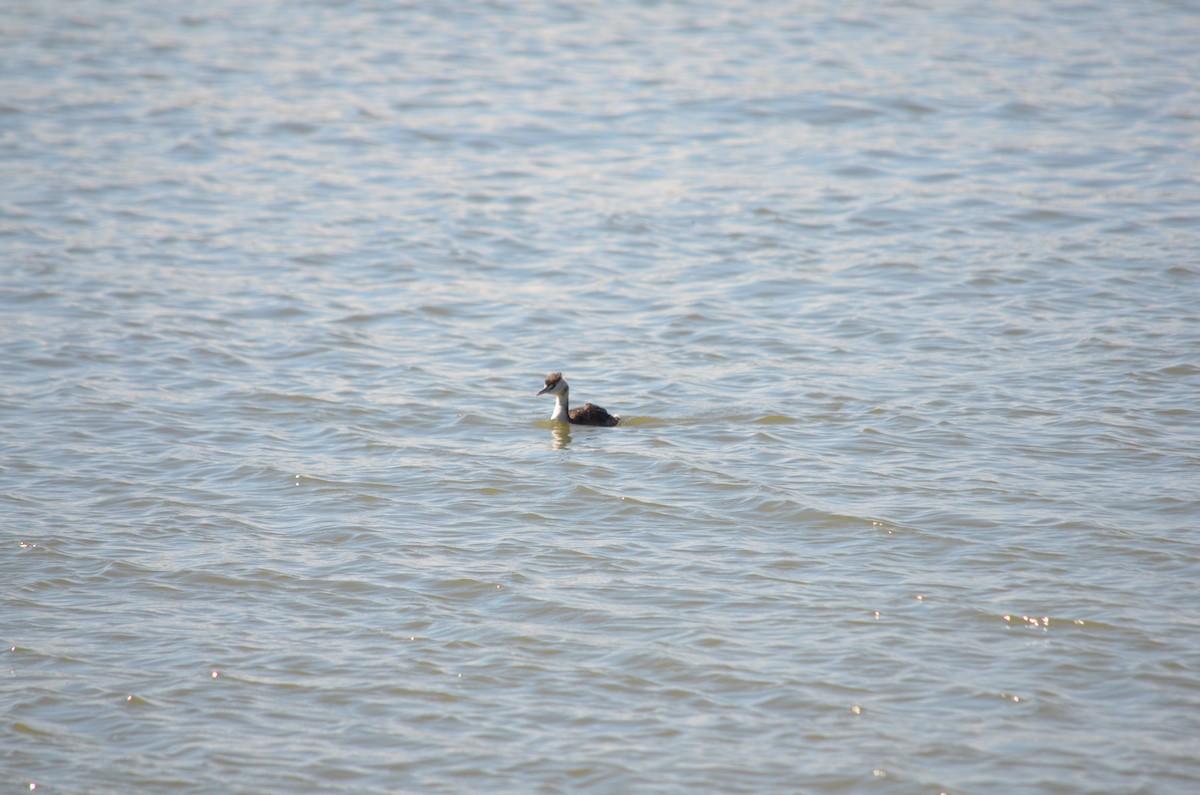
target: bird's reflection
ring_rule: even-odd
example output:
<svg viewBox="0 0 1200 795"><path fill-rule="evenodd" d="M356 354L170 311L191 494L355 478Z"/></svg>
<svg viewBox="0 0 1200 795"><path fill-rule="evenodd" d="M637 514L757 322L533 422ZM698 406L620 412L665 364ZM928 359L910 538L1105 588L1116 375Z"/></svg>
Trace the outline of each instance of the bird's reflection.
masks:
<svg viewBox="0 0 1200 795"><path fill-rule="evenodd" d="M554 424L551 430L553 449L558 450L564 449L570 444L571 440L570 426L562 421Z"/></svg>

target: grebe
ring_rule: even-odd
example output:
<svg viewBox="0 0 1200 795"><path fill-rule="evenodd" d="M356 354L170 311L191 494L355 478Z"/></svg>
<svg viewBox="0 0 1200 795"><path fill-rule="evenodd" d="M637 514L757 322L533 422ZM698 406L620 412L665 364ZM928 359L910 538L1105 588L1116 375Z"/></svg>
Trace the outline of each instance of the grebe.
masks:
<svg viewBox="0 0 1200 795"><path fill-rule="evenodd" d="M581 408L570 410L568 404L569 387L560 371L546 376L544 387L537 394L553 394L556 399L556 404L550 420L566 422L571 424L609 427L616 426L620 420L619 416L613 415L601 407L586 402Z"/></svg>

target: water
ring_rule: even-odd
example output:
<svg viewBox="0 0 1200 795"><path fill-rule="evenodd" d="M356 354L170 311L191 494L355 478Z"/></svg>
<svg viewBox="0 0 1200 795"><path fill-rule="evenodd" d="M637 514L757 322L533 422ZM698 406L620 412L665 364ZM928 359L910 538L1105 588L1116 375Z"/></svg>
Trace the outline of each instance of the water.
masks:
<svg viewBox="0 0 1200 795"><path fill-rule="evenodd" d="M9 1L0 16L0 594L0 788L7 792L385 793L412 792L1194 793L1200 785L1200 550L1195 539L1200 439L1200 118L1200 9L1193 3L678 3L425 5L364 2L210 3L198 7ZM618 429L553 428L541 380L563 369L576 402L593 400L626 418Z"/></svg>

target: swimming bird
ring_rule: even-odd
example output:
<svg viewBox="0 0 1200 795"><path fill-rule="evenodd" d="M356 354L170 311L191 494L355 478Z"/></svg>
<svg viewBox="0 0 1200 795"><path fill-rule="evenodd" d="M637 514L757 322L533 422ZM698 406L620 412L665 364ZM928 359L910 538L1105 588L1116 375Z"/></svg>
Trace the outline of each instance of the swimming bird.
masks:
<svg viewBox="0 0 1200 795"><path fill-rule="evenodd" d="M619 416L611 414L603 408L586 402L581 408L570 410L568 404L569 388L560 371L547 376L543 388L537 394L553 394L556 399L555 407L550 419L577 425L587 425L609 427L616 426L620 420Z"/></svg>

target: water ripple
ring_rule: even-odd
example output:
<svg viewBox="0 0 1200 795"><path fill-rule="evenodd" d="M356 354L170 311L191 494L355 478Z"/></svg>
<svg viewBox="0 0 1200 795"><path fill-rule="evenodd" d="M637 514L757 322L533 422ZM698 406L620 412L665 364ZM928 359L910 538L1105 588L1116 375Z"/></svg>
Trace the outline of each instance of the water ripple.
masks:
<svg viewBox="0 0 1200 795"><path fill-rule="evenodd" d="M2 638L5 768L22 789L313 792L813 791L1084 792L1195 790L1195 638L1197 415L1195 92L1197 14L1185 6L998 9L967 1L932 13L903 6L502 5L465 10L353 2L262 7L232 1L180 15L151 4L79 4L66 15L18 2L5 17L0 136L3 342L0 579L11 618ZM555 427L536 391L545 372L563 369L576 401L596 401L624 417L617 429Z"/></svg>

